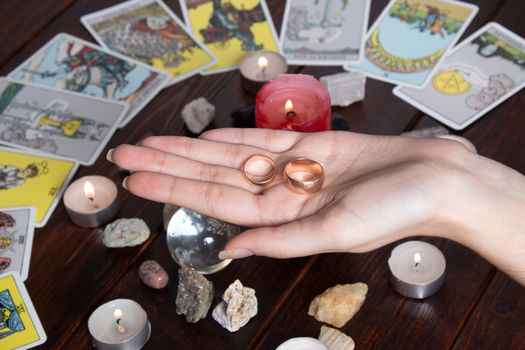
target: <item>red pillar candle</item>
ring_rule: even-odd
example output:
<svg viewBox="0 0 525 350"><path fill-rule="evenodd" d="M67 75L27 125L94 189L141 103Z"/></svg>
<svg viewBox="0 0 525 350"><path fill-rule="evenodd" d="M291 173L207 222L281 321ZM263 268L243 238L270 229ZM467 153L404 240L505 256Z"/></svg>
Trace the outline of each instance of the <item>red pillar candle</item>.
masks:
<svg viewBox="0 0 525 350"><path fill-rule="evenodd" d="M330 96L322 83L312 76L300 74L284 74L272 80L264 85L258 93L256 97L256 106L255 110L256 124L257 128L284 129L288 129L298 131L309 132L330 130L331 124Z"/></svg>

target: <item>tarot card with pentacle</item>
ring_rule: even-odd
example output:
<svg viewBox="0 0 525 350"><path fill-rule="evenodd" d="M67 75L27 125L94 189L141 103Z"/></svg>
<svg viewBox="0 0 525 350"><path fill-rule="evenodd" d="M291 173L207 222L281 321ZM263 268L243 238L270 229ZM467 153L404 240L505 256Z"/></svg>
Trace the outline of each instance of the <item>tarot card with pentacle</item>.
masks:
<svg viewBox="0 0 525 350"><path fill-rule="evenodd" d="M46 342L46 335L31 300L23 283L17 273L11 272L0 275L0 349L28 349Z"/></svg>
<svg viewBox="0 0 525 350"><path fill-rule="evenodd" d="M498 24L493 22L486 25L463 41L449 54L445 57L442 66L432 75L430 83L422 89L416 89L405 87L397 87L393 92L398 96L444 124L458 130L465 128L517 92L525 86L525 39L519 36Z"/></svg>
<svg viewBox="0 0 525 350"><path fill-rule="evenodd" d="M370 4L370 0L287 0L280 39L281 50L290 64L305 65L341 65L356 63L361 60L364 42L364 35L367 29Z"/></svg>

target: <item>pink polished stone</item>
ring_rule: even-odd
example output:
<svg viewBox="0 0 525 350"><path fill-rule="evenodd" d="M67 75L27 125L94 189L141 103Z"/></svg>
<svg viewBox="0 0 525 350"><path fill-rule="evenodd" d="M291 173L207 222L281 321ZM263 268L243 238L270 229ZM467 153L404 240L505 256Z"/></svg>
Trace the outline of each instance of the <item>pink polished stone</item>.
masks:
<svg viewBox="0 0 525 350"><path fill-rule="evenodd" d="M169 279L167 272L154 260L147 260L140 265L138 273L140 278L143 283L152 288L157 289L161 289L165 287L168 283Z"/></svg>
<svg viewBox="0 0 525 350"><path fill-rule="evenodd" d="M267 83L261 88L256 97L256 108L255 112L256 124L257 128L284 129L306 132L324 131L331 129L331 106L329 93L323 85L313 76L302 74L283 74ZM286 104L289 99L292 105L290 110L286 110Z"/></svg>

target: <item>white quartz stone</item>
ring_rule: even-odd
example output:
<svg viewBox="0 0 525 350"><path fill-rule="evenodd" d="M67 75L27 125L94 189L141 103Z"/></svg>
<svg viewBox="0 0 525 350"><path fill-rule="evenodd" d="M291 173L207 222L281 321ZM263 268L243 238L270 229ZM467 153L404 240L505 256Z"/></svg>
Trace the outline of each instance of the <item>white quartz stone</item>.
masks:
<svg viewBox="0 0 525 350"><path fill-rule="evenodd" d="M194 100L185 105L181 112L181 116L189 130L193 133L198 134L202 132L206 127L213 119L215 115L215 107L207 101L203 96L199 98Z"/></svg>
<svg viewBox="0 0 525 350"><path fill-rule="evenodd" d="M355 102L363 100L365 96L365 87L366 79L365 75L359 72L352 71L350 72L339 73L322 77L320 80L328 91L331 99L331 106L341 106L345 107Z"/></svg>
<svg viewBox="0 0 525 350"><path fill-rule="evenodd" d="M257 300L255 296L255 289L244 287L239 280L235 280L223 294L223 301L215 307L212 313L212 317L222 326L231 332L235 332L248 323L249 320L257 314Z"/></svg>

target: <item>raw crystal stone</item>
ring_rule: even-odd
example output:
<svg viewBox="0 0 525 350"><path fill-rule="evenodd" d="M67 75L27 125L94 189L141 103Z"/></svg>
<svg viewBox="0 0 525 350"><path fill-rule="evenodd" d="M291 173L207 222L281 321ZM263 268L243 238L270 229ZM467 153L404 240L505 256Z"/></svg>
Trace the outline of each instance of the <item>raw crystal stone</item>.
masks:
<svg viewBox="0 0 525 350"><path fill-rule="evenodd" d="M322 77L321 76L320 80L329 92L332 106L341 106L345 107L355 102L363 100L365 96L365 88L366 78L364 74L354 71L349 72L339 73Z"/></svg>
<svg viewBox="0 0 525 350"><path fill-rule="evenodd" d="M369 287L364 283L358 283L341 285L339 284L327 289L327 290L313 299L309 307L308 314L315 317L318 321L330 324L338 328L344 326L358 311L364 302Z"/></svg>
<svg viewBox="0 0 525 350"><path fill-rule="evenodd" d="M401 136L413 137L420 138L432 138L445 135L448 135L449 133L448 129L442 126L434 126L436 127L425 128L411 131L402 133Z"/></svg>
<svg viewBox="0 0 525 350"><path fill-rule="evenodd" d="M185 314L186 321L190 323L195 323L206 317L208 311L213 301L214 295L213 284L191 267L183 267L179 269L179 281L176 302L176 311L178 315Z"/></svg>
<svg viewBox="0 0 525 350"><path fill-rule="evenodd" d="M138 274L142 282L148 286L155 289L161 289L165 287L168 283L169 279L167 272L154 260L147 260L142 263L139 268Z"/></svg>
<svg viewBox="0 0 525 350"><path fill-rule="evenodd" d="M320 331L319 340L330 350L354 350L355 346L354 340L350 337L342 332L333 328L325 326L322 326Z"/></svg>
<svg viewBox="0 0 525 350"><path fill-rule="evenodd" d="M129 247L141 244L147 240L150 235L150 231L146 223L142 219L136 218L121 218L107 225L104 230L103 235L103 244L107 247L113 248L116 247Z"/></svg>
<svg viewBox="0 0 525 350"><path fill-rule="evenodd" d="M257 301L254 289L243 286L239 280L235 280L223 294L223 301L216 306L212 314L213 318L222 326L231 332L235 332L248 323L249 320L257 314Z"/></svg>
<svg viewBox="0 0 525 350"><path fill-rule="evenodd" d="M181 112L182 119L185 121L186 125L191 132L197 134L201 133L206 127L213 119L215 114L215 107L207 101L203 96L199 98L194 100L185 105Z"/></svg>

